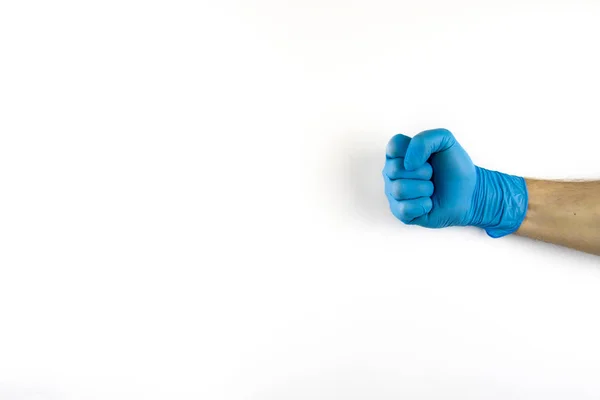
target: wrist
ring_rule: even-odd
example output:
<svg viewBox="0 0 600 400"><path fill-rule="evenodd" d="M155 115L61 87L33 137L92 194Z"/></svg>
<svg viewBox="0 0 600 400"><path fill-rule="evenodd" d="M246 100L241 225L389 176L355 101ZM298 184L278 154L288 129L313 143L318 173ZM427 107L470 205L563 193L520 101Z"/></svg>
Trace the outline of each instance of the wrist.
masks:
<svg viewBox="0 0 600 400"><path fill-rule="evenodd" d="M484 229L490 237L497 238L513 233L518 230L526 214L528 202L528 194L524 178L482 168L476 166L477 180L472 199L470 220L468 225L476 226Z"/></svg>

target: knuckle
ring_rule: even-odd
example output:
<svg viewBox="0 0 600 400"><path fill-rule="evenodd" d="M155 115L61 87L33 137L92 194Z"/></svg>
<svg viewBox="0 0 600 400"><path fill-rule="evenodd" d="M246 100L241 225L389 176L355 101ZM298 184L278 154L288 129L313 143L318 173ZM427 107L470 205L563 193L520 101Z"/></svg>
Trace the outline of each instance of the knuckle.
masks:
<svg viewBox="0 0 600 400"><path fill-rule="evenodd" d="M400 156L405 153L407 148L410 141L410 138L405 135L401 134L395 134L390 140L387 147L389 153L393 153L396 156Z"/></svg>
<svg viewBox="0 0 600 400"><path fill-rule="evenodd" d="M394 177L398 175L400 172L401 171L400 166L400 160L393 160L389 165L388 172L390 177Z"/></svg>
<svg viewBox="0 0 600 400"><path fill-rule="evenodd" d="M439 128L439 131L445 135L449 136L453 136L452 132L449 130L445 128Z"/></svg>
<svg viewBox="0 0 600 400"><path fill-rule="evenodd" d="M393 197L398 198L401 196L402 192L401 182L399 181L394 181L391 186L391 190Z"/></svg>
<svg viewBox="0 0 600 400"><path fill-rule="evenodd" d="M405 204L401 203L397 205L397 218L402 222L406 224L410 222L410 218L408 217L406 208Z"/></svg>
<svg viewBox="0 0 600 400"><path fill-rule="evenodd" d="M392 137L392 141L393 140L397 142L403 142L408 141L411 139L407 136L399 133L400 134L396 134Z"/></svg>
<svg viewBox="0 0 600 400"><path fill-rule="evenodd" d="M397 219L401 219L401 215L399 211L398 204L390 202L390 209L392 213Z"/></svg>

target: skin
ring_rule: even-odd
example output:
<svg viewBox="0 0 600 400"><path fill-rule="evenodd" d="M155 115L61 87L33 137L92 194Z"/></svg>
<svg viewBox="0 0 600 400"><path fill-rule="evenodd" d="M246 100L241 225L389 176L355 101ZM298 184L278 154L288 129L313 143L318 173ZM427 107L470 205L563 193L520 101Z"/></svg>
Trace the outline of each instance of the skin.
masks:
<svg viewBox="0 0 600 400"><path fill-rule="evenodd" d="M518 235L571 248L591 254L600 255L600 181L555 181L531 179L526 179L526 183L529 197L528 209L524 220L516 233Z"/></svg>

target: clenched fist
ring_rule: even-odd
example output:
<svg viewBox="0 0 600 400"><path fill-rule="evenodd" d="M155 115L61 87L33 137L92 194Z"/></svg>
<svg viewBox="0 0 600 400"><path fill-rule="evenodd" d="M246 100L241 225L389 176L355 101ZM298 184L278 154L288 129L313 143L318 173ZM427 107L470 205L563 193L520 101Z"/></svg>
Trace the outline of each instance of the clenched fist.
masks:
<svg viewBox="0 0 600 400"><path fill-rule="evenodd" d="M392 212L402 223L418 225L429 228L441 228L451 226L475 226L485 229L490 237L499 237L507 235L516 231L525 217L528 199L526 186L523 178L485 169L474 165L467 153L456 140L450 131L443 129L435 129L422 132L412 138L400 134L396 135L389 141L386 151L386 160L383 172L385 183L385 191Z"/></svg>

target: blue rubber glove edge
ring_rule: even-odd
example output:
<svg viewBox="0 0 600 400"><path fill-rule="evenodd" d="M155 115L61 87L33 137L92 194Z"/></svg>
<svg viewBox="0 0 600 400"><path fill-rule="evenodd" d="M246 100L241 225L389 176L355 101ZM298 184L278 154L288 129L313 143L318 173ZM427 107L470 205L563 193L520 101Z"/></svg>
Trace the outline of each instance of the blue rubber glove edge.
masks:
<svg viewBox="0 0 600 400"><path fill-rule="evenodd" d="M517 231L520 227L526 216L528 208L529 199L527 187L525 179L521 177L509 175L498 172L497 173L509 178L516 179L521 189L515 193L509 194L509 202L515 203L517 210L518 220L517 218L518 223L514 224L511 228L498 229L494 228L489 228L485 229L488 236L492 238L500 238L511 234ZM505 206L512 208L513 204L505 204Z"/></svg>

